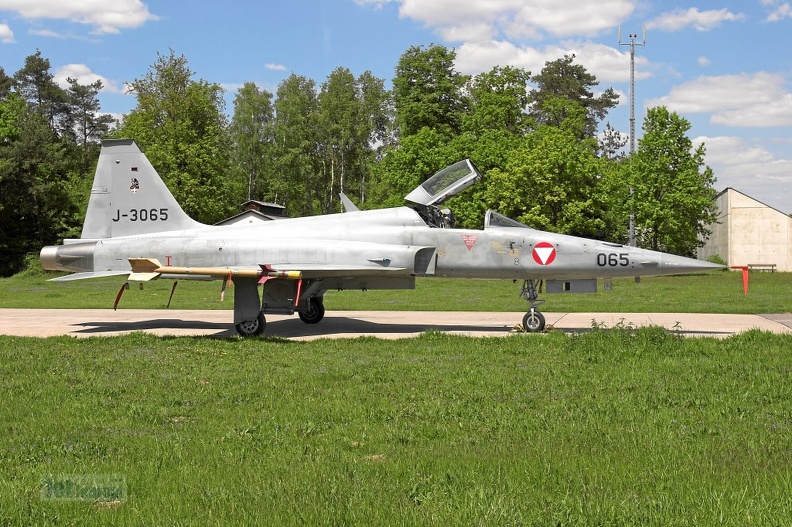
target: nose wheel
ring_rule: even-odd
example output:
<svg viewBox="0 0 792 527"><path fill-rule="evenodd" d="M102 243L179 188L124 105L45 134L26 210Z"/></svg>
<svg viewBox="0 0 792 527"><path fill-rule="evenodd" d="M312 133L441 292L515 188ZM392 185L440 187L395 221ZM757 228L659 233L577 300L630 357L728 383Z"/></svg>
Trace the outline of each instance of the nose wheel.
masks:
<svg viewBox="0 0 792 527"><path fill-rule="evenodd" d="M522 325L526 332L533 333L543 331L546 323L544 315L532 307L531 310L524 315Z"/></svg>

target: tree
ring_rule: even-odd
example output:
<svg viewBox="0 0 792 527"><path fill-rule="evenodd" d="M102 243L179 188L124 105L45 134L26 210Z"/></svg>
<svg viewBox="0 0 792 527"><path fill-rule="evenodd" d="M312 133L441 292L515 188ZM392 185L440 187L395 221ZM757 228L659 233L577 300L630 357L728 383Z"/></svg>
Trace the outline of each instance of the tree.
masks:
<svg viewBox="0 0 792 527"><path fill-rule="evenodd" d="M57 140L45 117L34 107L25 103L20 96L13 94L0 104L3 137L0 146L0 276L6 276L21 271L26 254L39 251L42 246L73 234L75 206L67 192L69 181L63 143Z"/></svg>
<svg viewBox="0 0 792 527"><path fill-rule="evenodd" d="M176 56L172 49L167 57L159 54L157 60L143 78L132 81L130 90L137 98L137 106L126 116L115 135L134 139L160 174L185 211L195 219L207 223L217 222L234 210L236 205L226 173L228 165L228 145L224 110L223 89L217 84L192 80L193 75L184 56Z"/></svg>
<svg viewBox="0 0 792 527"><path fill-rule="evenodd" d="M599 155L606 158L615 160L624 157L623 147L628 143L628 136L620 132L607 123L600 138L598 140L598 151Z"/></svg>
<svg viewBox="0 0 792 527"><path fill-rule="evenodd" d="M692 257L710 231L705 227L717 220L717 210L714 201L715 191L713 186L716 181L712 169L704 165L705 147L703 143L693 150L692 142L686 135L690 128L690 122L664 107L660 106L648 110L643 126L643 133L631 164L631 185L634 190L633 198L630 202L635 213L636 234L640 246Z"/></svg>
<svg viewBox="0 0 792 527"><path fill-rule="evenodd" d="M547 113L547 102L561 98L576 102L586 110L586 118L581 137L594 137L600 122L604 119L609 109L615 107L618 103L618 96L612 88L608 88L598 97L594 97L593 88L599 84L595 76L587 72L586 68L578 64L572 64L576 55L572 54L556 60L547 62L541 72L530 79L537 84L537 89L532 90L530 95L534 103L532 114L537 123L559 124L559 117L564 118L556 113Z"/></svg>
<svg viewBox="0 0 792 527"><path fill-rule="evenodd" d="M71 133L67 95L54 81L54 76L50 71L50 61L42 56L39 49L35 54L26 57L24 65L13 77L15 91L28 102L36 112L45 117L50 127L59 135L67 135Z"/></svg>
<svg viewBox="0 0 792 527"><path fill-rule="evenodd" d="M4 69L0 66L0 100L3 100L10 95L13 84L13 79L6 74Z"/></svg>
<svg viewBox="0 0 792 527"><path fill-rule="evenodd" d="M488 174L487 185L483 197L488 205L502 213L535 228L568 234L592 237L601 237L605 226L598 190L602 160L596 156L596 141L592 138L579 140L579 132L585 125L585 109L568 101L562 101L555 105L566 109L567 117L557 126L542 124L532 133L526 136L503 169L493 169Z"/></svg>
<svg viewBox="0 0 792 527"><path fill-rule="evenodd" d="M246 181L246 192L248 200L256 198L277 201L277 185L269 185L268 170L272 163L274 109L273 104L273 94L263 89L259 89L253 82L246 82L239 90L234 100L234 113L229 128L229 134L232 147L231 163L235 181Z"/></svg>
<svg viewBox="0 0 792 527"><path fill-rule="evenodd" d="M454 70L455 52L439 45L432 45L425 49L421 46L412 46L400 57L392 83L392 90L395 112L396 126L402 138L418 133L424 127L436 130L446 135L455 135L460 132L462 114L466 107L466 102L462 94L462 89L468 79Z"/></svg>
<svg viewBox="0 0 792 527"><path fill-rule="evenodd" d="M317 209L321 190L315 178L321 171L317 158L317 111L318 103L314 80L293 74L279 84L276 95L274 128L275 152L274 167L280 178L282 193L280 198L291 215L311 215Z"/></svg>
<svg viewBox="0 0 792 527"><path fill-rule="evenodd" d="M324 190L323 207L325 212L336 211L336 202L339 192L357 194L363 203L366 195L366 178L369 172L369 164L386 136L387 128L387 99L383 81L366 72L356 79L347 68L336 68L322 85L318 98L317 152L320 158L322 174L320 183Z"/></svg>
<svg viewBox="0 0 792 527"><path fill-rule="evenodd" d="M369 70L358 77L357 82L359 111L360 113L355 134L360 144L364 149L363 155L357 158L355 168L358 178L358 196L361 204L366 202L368 182L371 175L371 167L382 158L382 153L391 136L392 124L392 110L390 94L385 88L385 81L374 76Z"/></svg>
<svg viewBox="0 0 792 527"><path fill-rule="evenodd" d="M435 173L447 166L457 161L456 153L443 134L436 130L424 127L417 133L402 139L398 148L390 148L380 163L373 167L375 184L373 190L374 201L380 206L400 206L405 204L404 197L417 186Z"/></svg>
<svg viewBox="0 0 792 527"><path fill-rule="evenodd" d="M468 83L467 90L469 94L469 108L462 118L462 130L478 136L487 130L504 130L511 134L521 136L528 132L530 125L530 120L525 112L529 100L527 84L530 79L530 72L525 70L508 66L504 67L496 66L490 71L474 76Z"/></svg>
<svg viewBox="0 0 792 527"><path fill-rule="evenodd" d="M357 165L357 159L364 155L367 137L360 137L359 133L363 119L361 106L359 102L356 80L350 70L343 68L336 68L322 85L318 98L318 115L320 135L318 143L322 170L321 184L324 190L322 204L324 212L329 213L334 211L333 203L337 192L345 192L348 184L347 174L353 166Z"/></svg>
<svg viewBox="0 0 792 527"><path fill-rule="evenodd" d="M102 81L98 80L88 85L81 85L76 79L66 78L69 84L68 99L71 110L71 120L74 124L73 128L77 143L81 150L81 174L84 176L88 174L92 163L98 155L99 144L102 138L106 135L114 121L113 117L107 114L101 114L98 94L102 88Z"/></svg>

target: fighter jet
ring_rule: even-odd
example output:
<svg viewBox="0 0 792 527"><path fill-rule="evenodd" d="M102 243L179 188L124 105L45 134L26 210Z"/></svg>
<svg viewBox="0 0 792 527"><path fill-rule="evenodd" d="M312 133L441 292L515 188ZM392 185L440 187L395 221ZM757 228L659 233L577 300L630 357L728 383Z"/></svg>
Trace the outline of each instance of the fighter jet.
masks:
<svg viewBox="0 0 792 527"><path fill-rule="evenodd" d="M345 197L346 212L333 214L213 227L194 221L184 212L144 154L132 140L105 140L102 145L81 238L64 240L63 245L43 247L39 256L44 269L74 273L52 279L58 281L114 276L127 276L114 305L131 282L170 279L224 280L234 282L234 325L241 336L259 336L265 331L265 314L297 314L304 323L315 324L324 319L324 293L329 290L415 289L416 277L438 277L468 279L502 279L520 281L529 307L521 323L528 332L543 331L545 324L538 298L543 281L547 292L595 292L598 278L606 278L694 273L722 267L703 261L612 243L536 230L491 210L486 213L484 230L453 228L453 214L439 205L481 179L482 174L470 159L462 160L433 175L404 198L410 205L362 212Z"/></svg>

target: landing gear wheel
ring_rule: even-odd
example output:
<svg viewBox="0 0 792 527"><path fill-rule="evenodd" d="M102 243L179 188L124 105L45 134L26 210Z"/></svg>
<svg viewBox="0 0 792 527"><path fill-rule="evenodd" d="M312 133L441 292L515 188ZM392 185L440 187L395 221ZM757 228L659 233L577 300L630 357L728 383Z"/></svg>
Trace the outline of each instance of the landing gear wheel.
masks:
<svg viewBox="0 0 792 527"><path fill-rule="evenodd" d="M530 310L532 311L527 312L523 318L523 326L526 331L530 333L540 332L544 330L546 321L544 316L540 312L535 310Z"/></svg>
<svg viewBox="0 0 792 527"><path fill-rule="evenodd" d="M324 318L325 310L323 303L320 299L311 298L306 301L306 310L298 312L299 319L308 324L315 324L319 322Z"/></svg>
<svg viewBox="0 0 792 527"><path fill-rule="evenodd" d="M254 337L263 335L266 323L263 311L258 313L257 317L255 319L243 321L235 325L235 327L239 335L243 337Z"/></svg>

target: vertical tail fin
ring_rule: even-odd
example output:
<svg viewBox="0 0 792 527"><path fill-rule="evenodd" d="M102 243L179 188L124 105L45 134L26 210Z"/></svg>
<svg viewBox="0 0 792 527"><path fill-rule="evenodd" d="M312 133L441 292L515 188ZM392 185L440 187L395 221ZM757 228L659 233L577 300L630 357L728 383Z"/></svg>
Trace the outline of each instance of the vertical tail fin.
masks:
<svg viewBox="0 0 792 527"><path fill-rule="evenodd" d="M83 239L98 239L187 229L202 226L184 212L146 157L132 139L103 140L81 237Z"/></svg>

